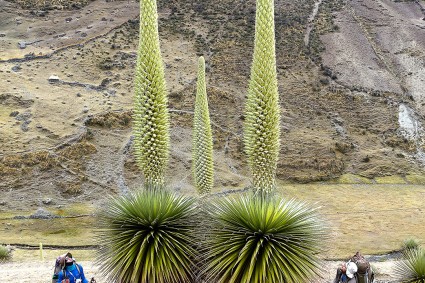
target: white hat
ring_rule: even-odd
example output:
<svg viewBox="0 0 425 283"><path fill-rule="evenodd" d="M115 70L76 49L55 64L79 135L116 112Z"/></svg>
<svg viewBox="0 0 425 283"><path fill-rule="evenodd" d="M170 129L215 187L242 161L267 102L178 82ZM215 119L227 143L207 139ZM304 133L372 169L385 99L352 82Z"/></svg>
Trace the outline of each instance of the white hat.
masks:
<svg viewBox="0 0 425 283"><path fill-rule="evenodd" d="M356 264L353 262L348 262L346 266L347 266L346 269L346 274L349 278L353 278L355 273L356 273L358 269Z"/></svg>

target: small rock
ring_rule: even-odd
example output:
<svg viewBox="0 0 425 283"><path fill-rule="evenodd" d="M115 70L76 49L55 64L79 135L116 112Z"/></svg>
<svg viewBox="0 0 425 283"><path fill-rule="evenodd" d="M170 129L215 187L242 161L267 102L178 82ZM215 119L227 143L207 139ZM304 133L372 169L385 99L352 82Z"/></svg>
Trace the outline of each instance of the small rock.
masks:
<svg viewBox="0 0 425 283"><path fill-rule="evenodd" d="M3 206L7 204L6 201L0 201L0 205Z"/></svg>
<svg viewBox="0 0 425 283"><path fill-rule="evenodd" d="M65 19L65 22L68 23L72 21L72 17L69 17Z"/></svg>
<svg viewBox="0 0 425 283"><path fill-rule="evenodd" d="M42 200L42 203L46 205L51 204L52 203L52 199L51 198L47 198L47 199Z"/></svg>
<svg viewBox="0 0 425 283"><path fill-rule="evenodd" d="M102 21L106 21L108 20L104 17L100 20Z"/></svg>
<svg viewBox="0 0 425 283"><path fill-rule="evenodd" d="M21 130L25 132L27 132L29 129L28 125L31 123L31 120L26 120L28 121L24 121L21 125Z"/></svg>
<svg viewBox="0 0 425 283"><path fill-rule="evenodd" d="M30 219L48 219L57 218L57 216L52 215L50 212L45 210L46 209L40 208L33 214L29 216Z"/></svg>
<svg viewBox="0 0 425 283"><path fill-rule="evenodd" d="M5 37L6 35L7 34L1 33L0 32L0 37Z"/></svg>
<svg viewBox="0 0 425 283"><path fill-rule="evenodd" d="M12 71L17 72L18 72L23 68L19 65L16 65L12 67Z"/></svg>
<svg viewBox="0 0 425 283"><path fill-rule="evenodd" d="M18 121L26 121L30 119L32 115L30 112L25 112L23 113L22 113L16 116L15 119Z"/></svg>
<svg viewBox="0 0 425 283"><path fill-rule="evenodd" d="M82 96L81 93L77 93L76 95L77 97L81 97Z"/></svg>
<svg viewBox="0 0 425 283"><path fill-rule="evenodd" d="M90 29L94 26L87 26L87 29Z"/></svg>
<svg viewBox="0 0 425 283"><path fill-rule="evenodd" d="M21 49L25 49L27 45L27 43L25 42L18 42L18 47Z"/></svg>
<svg viewBox="0 0 425 283"><path fill-rule="evenodd" d="M48 80L49 83L56 83L60 81L59 77L55 75L51 75Z"/></svg>
<svg viewBox="0 0 425 283"><path fill-rule="evenodd" d="M19 111L12 111L9 116L12 117L16 117L19 113Z"/></svg>
<svg viewBox="0 0 425 283"><path fill-rule="evenodd" d="M86 37L87 35L87 33L81 33L81 37Z"/></svg>

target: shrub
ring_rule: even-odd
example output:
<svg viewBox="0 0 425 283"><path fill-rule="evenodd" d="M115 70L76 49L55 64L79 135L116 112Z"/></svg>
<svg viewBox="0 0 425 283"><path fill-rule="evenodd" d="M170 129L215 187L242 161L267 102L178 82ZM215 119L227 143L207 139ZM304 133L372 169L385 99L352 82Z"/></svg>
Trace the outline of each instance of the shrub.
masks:
<svg viewBox="0 0 425 283"><path fill-rule="evenodd" d="M193 231L194 230L193 217L195 213L194 199L175 195L176 194L163 190L149 190L120 197L111 201L110 205L99 215L100 226L99 239L101 246L98 258L100 269L109 282L168 282L172 283L183 282L191 282L192 278L193 262L195 255Z"/></svg>
<svg viewBox="0 0 425 283"><path fill-rule="evenodd" d="M406 251L410 250L417 249L419 248L419 244L417 240L412 238L411 238L404 240L402 247L402 251Z"/></svg>
<svg viewBox="0 0 425 283"><path fill-rule="evenodd" d="M416 249L410 249L403 253L403 259L396 264L396 271L399 277L400 282L407 283L425 283L425 250L421 248Z"/></svg>
<svg viewBox="0 0 425 283"><path fill-rule="evenodd" d="M262 198L244 195L239 198L227 198L216 200L207 210L211 224L203 250L206 264L201 270L201 274L205 282L236 282L240 283L291 282L306 282L312 277L318 274L320 262L317 256L324 238L324 226L319 222L316 210L305 204L294 200L286 201L271 197Z"/></svg>
<svg viewBox="0 0 425 283"><path fill-rule="evenodd" d="M11 252L10 249L9 249L5 246L0 245L0 261L4 261L9 260L11 256Z"/></svg>

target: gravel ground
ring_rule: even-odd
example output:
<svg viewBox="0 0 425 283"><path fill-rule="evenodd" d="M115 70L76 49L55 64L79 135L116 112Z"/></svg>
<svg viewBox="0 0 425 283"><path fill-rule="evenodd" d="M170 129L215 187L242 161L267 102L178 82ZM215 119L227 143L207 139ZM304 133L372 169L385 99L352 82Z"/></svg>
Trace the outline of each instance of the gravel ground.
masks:
<svg viewBox="0 0 425 283"><path fill-rule="evenodd" d="M0 282L33 283L50 283L54 264L52 261L35 261L31 262L20 263L14 262L0 264ZM393 260L370 262L377 272L375 283L390 283L399 282L391 276L395 261ZM86 277L89 279L94 276L98 283L106 283L105 279L100 274L97 267L90 261L83 261L79 263L83 266ZM326 261L324 264L324 270L326 270L322 279L315 281L315 283L331 283L339 262L335 261Z"/></svg>

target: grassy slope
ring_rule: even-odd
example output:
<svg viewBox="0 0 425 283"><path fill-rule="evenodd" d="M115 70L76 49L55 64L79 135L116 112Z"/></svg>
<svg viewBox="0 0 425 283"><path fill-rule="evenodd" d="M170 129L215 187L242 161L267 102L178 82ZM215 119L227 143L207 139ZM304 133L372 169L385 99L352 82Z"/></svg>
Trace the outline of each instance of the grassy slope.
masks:
<svg viewBox="0 0 425 283"><path fill-rule="evenodd" d="M389 252L400 248L403 240L413 237L425 243L425 230L419 228L425 226L425 214L422 207L425 190L424 185L388 184L313 184L306 185L288 184L280 184L279 193L286 198L295 198L316 204L320 207L319 211L323 216L329 228L330 239L324 257L329 258L344 258L358 250L366 254L380 254ZM37 245L41 242L45 245L65 245L74 246L95 245L96 220L93 215L88 217L49 220L15 219L0 220L0 243L13 243ZM87 207L79 204L77 209L67 215L79 215L82 211L89 212L96 208L87 203ZM11 212L6 215L0 214L0 218L11 217Z"/></svg>

